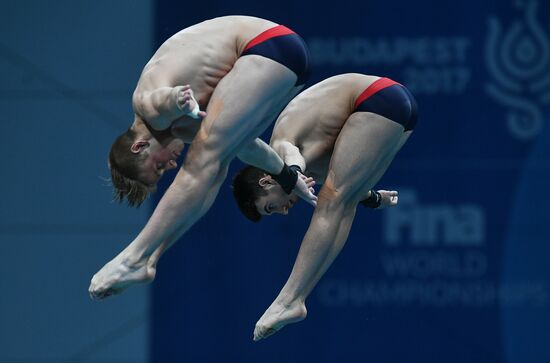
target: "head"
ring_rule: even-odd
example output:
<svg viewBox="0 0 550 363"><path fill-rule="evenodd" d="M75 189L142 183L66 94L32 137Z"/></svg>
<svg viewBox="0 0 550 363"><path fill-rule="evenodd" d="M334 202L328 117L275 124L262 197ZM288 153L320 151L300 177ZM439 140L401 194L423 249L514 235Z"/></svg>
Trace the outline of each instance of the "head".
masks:
<svg viewBox="0 0 550 363"><path fill-rule="evenodd" d="M111 148L109 155L109 167L111 171L111 178L114 189L114 200L122 202L126 196L129 206L137 206L141 205L149 193L156 191L156 185L166 170L177 168L176 161L180 154L183 147L181 140L173 139L169 140L163 145L149 133L130 128L116 139Z"/></svg>
<svg viewBox="0 0 550 363"><path fill-rule="evenodd" d="M287 215L288 211L296 202L298 198L292 192L290 195L285 193L281 186L268 174L263 170L250 166L244 168L237 174L233 180L233 194L242 213L250 220L257 222L264 216L276 213Z"/></svg>

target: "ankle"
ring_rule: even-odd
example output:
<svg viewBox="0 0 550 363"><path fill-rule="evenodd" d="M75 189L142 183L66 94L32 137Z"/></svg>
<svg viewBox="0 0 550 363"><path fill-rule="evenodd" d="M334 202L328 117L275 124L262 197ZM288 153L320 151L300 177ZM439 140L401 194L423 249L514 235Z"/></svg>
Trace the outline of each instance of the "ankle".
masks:
<svg viewBox="0 0 550 363"><path fill-rule="evenodd" d="M120 259L119 260L122 265L129 267L131 267L142 264L148 260L146 257L144 258L143 254L139 254L134 252L135 251L128 250L127 251L123 251L120 255Z"/></svg>
<svg viewBox="0 0 550 363"><path fill-rule="evenodd" d="M305 305L305 299L300 296L284 295L280 295L277 299L277 303L283 307L288 308L292 307L296 305Z"/></svg>

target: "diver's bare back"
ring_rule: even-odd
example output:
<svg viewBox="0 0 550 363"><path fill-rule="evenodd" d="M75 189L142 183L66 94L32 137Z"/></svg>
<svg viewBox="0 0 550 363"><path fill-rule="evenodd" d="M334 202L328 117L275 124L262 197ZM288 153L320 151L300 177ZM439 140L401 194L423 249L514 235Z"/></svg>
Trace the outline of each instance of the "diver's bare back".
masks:
<svg viewBox="0 0 550 363"><path fill-rule="evenodd" d="M249 41L259 34L277 24L267 20L253 17L241 16L226 16L205 21L182 30L164 42L145 66L138 82L135 93L152 91L161 87L172 87L189 84L194 92L195 97L201 106L206 106L213 91L219 82L231 69Z"/></svg>
<svg viewBox="0 0 550 363"><path fill-rule="evenodd" d="M298 147L306 162L307 168L307 174L313 177L317 183L322 183L325 179L335 142L342 128L349 116L353 113L355 101L363 91L380 77L358 74L345 74L332 77L314 85L301 93L287 106L278 119L271 138L271 144L276 147L277 141L286 140Z"/></svg>

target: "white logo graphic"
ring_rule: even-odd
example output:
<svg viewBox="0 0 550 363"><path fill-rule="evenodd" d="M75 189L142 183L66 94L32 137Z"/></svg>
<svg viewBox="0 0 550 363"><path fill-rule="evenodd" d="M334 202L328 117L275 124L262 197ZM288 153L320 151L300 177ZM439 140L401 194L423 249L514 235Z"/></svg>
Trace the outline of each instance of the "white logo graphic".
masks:
<svg viewBox="0 0 550 363"><path fill-rule="evenodd" d="M379 264L377 275L371 275L357 266L358 272L345 277L334 277L323 280L317 290L317 297L324 306L336 309L354 307L382 307L402 306L438 308L458 307L471 309L504 306L527 306L547 309L550 299L550 290L546 280L540 279L495 280L494 275L500 267L494 263L499 258L489 250L486 242L487 215L482 205L471 203L444 203L422 202L417 190L400 188L399 207L386 209L383 212L383 244L378 256L378 261L368 260Z"/></svg>
<svg viewBox="0 0 550 363"><path fill-rule="evenodd" d="M384 211L384 238L386 246L401 246L405 240L412 246L425 247L459 246L468 247L481 246L485 238L485 213L479 205L472 204L450 205L452 204L422 205L417 199L417 193L413 190L401 190L399 198L399 208L391 208Z"/></svg>
<svg viewBox="0 0 550 363"><path fill-rule="evenodd" d="M516 5L523 9L523 19L516 21L505 30L501 27L499 19L493 16L489 18L489 31L485 51L485 56L488 70L492 77L492 82L486 85L486 90L491 97L509 109L506 118L509 130L517 139L528 140L533 138L539 134L543 126L542 105L550 103L550 41L548 35L540 24L536 17L538 4L536 0L518 1Z"/></svg>

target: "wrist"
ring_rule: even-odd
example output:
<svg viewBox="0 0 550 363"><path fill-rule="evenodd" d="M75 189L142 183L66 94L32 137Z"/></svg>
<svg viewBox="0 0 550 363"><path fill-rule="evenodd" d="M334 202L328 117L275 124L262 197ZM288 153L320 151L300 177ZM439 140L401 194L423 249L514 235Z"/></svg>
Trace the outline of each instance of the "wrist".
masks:
<svg viewBox="0 0 550 363"><path fill-rule="evenodd" d="M366 207L374 209L378 208L381 204L382 200L382 196L379 192L374 190L369 190L369 196L364 200L360 202Z"/></svg>
<svg viewBox="0 0 550 363"><path fill-rule="evenodd" d="M288 166L289 168L290 169L294 171L294 172L298 172L302 174L303 174L303 172L300 166L295 164Z"/></svg>
<svg viewBox="0 0 550 363"><path fill-rule="evenodd" d="M283 166L283 168L279 174L270 174L276 182L280 184L280 185L287 194L291 193L295 186L298 178L298 171L301 172L301 168L296 165L287 166L286 162Z"/></svg>

